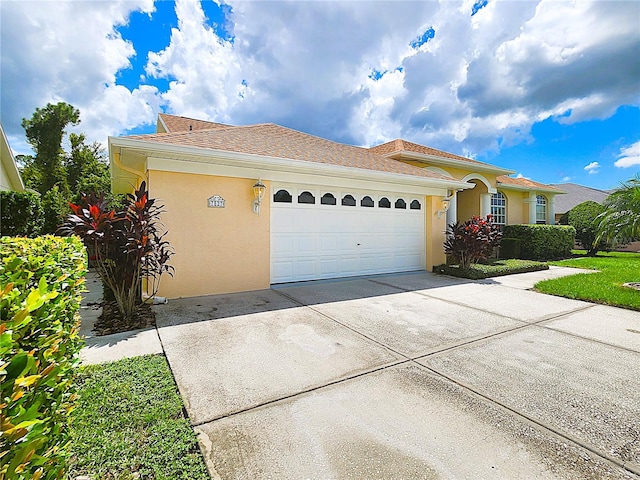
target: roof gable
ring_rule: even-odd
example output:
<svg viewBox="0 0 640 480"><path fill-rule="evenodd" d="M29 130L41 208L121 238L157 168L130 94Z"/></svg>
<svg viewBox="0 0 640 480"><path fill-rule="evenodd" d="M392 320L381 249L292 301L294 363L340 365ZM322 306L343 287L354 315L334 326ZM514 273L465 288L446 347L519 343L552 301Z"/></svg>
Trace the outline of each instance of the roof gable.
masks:
<svg viewBox="0 0 640 480"><path fill-rule="evenodd" d="M451 153L401 139L395 139L395 140L376 146L370 148L371 151L387 156L392 157L400 156L404 153L415 153L432 157L436 157L445 160L453 160L457 163L461 162L466 163L471 167L475 166L496 169L496 170L505 171L493 165L489 164Z"/></svg>
<svg viewBox="0 0 640 480"><path fill-rule="evenodd" d="M586 201L593 201L602 204L609 195L610 193L606 191L572 183L566 183L555 185L567 193L561 196L556 199L556 212L561 213L565 213L567 212L577 205Z"/></svg>
<svg viewBox="0 0 640 480"><path fill-rule="evenodd" d="M560 194L565 192L552 185L543 184L523 177L517 178L511 177L504 175L496 176L496 180L498 187L502 186L509 187L509 186L519 188L530 190L543 190L552 193L554 192Z"/></svg>
<svg viewBox="0 0 640 480"><path fill-rule="evenodd" d="M223 128L229 128L233 126L219 123L200 120L191 118L160 113L158 114L157 133L166 133L185 132L197 130L201 130Z"/></svg>

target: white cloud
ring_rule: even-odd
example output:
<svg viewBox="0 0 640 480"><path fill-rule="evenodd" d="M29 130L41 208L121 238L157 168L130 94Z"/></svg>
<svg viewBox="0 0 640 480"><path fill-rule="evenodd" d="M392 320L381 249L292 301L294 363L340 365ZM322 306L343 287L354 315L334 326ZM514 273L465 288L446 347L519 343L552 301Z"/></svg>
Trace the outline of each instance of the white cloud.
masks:
<svg viewBox="0 0 640 480"><path fill-rule="evenodd" d="M561 182L568 182L573 178L569 176L568 176L564 176L561 180Z"/></svg>
<svg viewBox="0 0 640 480"><path fill-rule="evenodd" d="M144 85L132 90L116 85L116 72L127 67L133 54L145 57L115 31L114 26L126 23L132 11L152 12L152 0L114 0L107 2L58 1L47 2L0 2L2 25L2 120L13 144L12 134L22 133L19 122L48 101L65 100L81 109L83 122L79 128L98 140L132 127L153 122L160 106L178 114L239 124L271 121L339 141L369 145L400 137L469 156L532 140L532 124L551 118L563 123L610 116L621 105L638 105L637 85L640 3L632 2L491 1L472 17L473 0L430 2L275 2L229 0L228 28L233 40L222 40L209 24L198 1L178 0L175 6L178 25L172 29L169 46L149 54L144 79L163 78L170 81L166 92ZM409 44L431 26L435 35L416 51ZM616 166L636 157L621 154ZM385 72L377 81L368 76L374 71Z"/></svg>
<svg viewBox="0 0 640 480"><path fill-rule="evenodd" d="M635 166L640 166L640 140L628 147L620 149L619 159L613 164L619 168L627 168Z"/></svg>
<svg viewBox="0 0 640 480"><path fill-rule="evenodd" d="M599 162L595 161L594 161L585 166L584 169L586 171L590 174L594 174L598 173L600 166Z"/></svg>
<svg viewBox="0 0 640 480"><path fill-rule="evenodd" d="M150 112L147 104L140 110L141 94L115 85L117 72L130 66L130 58L136 53L131 43L123 39L114 27L126 24L131 11L152 12L153 0L121 0L105 2L85 2L67 1L45 2L0 2L2 58L1 82L2 86L1 99L2 123L8 132L13 146L22 153L29 152L20 123L23 117L29 118L37 107L41 107L50 102L66 101L80 110L82 123L76 129L87 133L89 139L106 142L106 135L120 133L122 128L152 122L156 112Z"/></svg>

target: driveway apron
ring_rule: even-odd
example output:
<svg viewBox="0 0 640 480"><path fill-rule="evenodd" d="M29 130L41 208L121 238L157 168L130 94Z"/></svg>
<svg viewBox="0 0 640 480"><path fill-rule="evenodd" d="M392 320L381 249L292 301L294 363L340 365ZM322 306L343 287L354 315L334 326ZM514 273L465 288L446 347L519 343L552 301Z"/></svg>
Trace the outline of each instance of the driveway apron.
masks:
<svg viewBox="0 0 640 480"><path fill-rule="evenodd" d="M422 273L287 285L265 291L175 300L156 309L159 336L196 431L213 478L319 478L403 478L640 478L640 313L544 295L490 281L473 282Z"/></svg>

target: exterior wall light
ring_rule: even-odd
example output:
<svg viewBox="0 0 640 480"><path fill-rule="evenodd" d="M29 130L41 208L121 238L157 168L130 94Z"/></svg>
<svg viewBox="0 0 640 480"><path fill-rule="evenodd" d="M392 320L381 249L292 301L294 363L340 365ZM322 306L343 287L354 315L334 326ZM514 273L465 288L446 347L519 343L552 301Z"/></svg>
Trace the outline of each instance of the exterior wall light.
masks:
<svg viewBox="0 0 640 480"><path fill-rule="evenodd" d="M441 218L443 214L444 214L448 211L450 204L450 203L452 196L447 196L449 197L444 197L442 200L441 209L436 212L437 216L437 218Z"/></svg>
<svg viewBox="0 0 640 480"><path fill-rule="evenodd" d="M261 202L265 195L267 187L261 182L261 179L257 179L259 180L252 186L255 199L253 202L253 211L259 215L260 213Z"/></svg>

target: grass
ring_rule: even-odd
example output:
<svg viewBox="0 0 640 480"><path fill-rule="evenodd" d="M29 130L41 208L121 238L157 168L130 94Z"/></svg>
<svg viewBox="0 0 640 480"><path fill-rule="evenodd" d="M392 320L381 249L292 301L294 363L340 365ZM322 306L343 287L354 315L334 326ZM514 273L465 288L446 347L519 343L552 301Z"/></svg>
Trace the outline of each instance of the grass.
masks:
<svg viewBox="0 0 640 480"><path fill-rule="evenodd" d="M460 269L458 265L441 265L433 268L434 273L445 274L458 277L473 279L481 279L512 274L544 270L548 269L548 265L543 262L538 262L529 260L507 259L495 260L485 263L472 264L469 269L464 270Z"/></svg>
<svg viewBox="0 0 640 480"><path fill-rule="evenodd" d="M613 252L600 253L595 257L584 256L549 263L553 265L590 269L600 271L596 273L580 274L540 282L534 286L540 292L607 305L611 305L634 310L640 310L640 291L622 286L625 282L640 282L640 254L635 253ZM584 255L584 251L573 251L579 255Z"/></svg>
<svg viewBox="0 0 640 480"><path fill-rule="evenodd" d="M79 378L80 386L77 407L74 411L71 426L71 458L66 471L70 479L80 475L88 475L93 479L208 479L206 468L198 446L196 436L183 412L183 405L167 363L163 356L144 356L111 363L84 367Z"/></svg>

